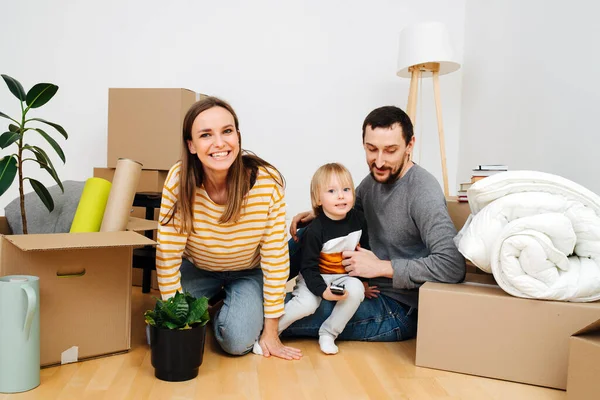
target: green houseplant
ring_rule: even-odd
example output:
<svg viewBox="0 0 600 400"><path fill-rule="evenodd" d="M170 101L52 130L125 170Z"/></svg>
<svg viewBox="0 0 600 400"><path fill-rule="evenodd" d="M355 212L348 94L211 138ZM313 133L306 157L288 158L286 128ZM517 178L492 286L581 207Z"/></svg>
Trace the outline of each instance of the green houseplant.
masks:
<svg viewBox="0 0 600 400"><path fill-rule="evenodd" d="M190 294L177 292L174 296L166 300L157 299L154 310L149 310L144 313L145 319L150 328L151 360L152 364L155 369L155 376L159 379L172 382L193 379L198 375L198 371L203 359L206 325L209 320L208 305L208 298L202 297L197 299Z"/></svg>
<svg viewBox="0 0 600 400"><path fill-rule="evenodd" d="M10 120L7 131L0 135L0 148L5 149L12 145L16 145L16 152L5 156L0 161L0 196L9 189L18 173L19 191L21 214L23 229L23 233L27 235L27 224L24 195L24 183L27 179L33 189L50 212L54 209L54 202L47 188L40 182L32 178L24 176L23 166L26 161L36 163L40 168L45 170L56 182L64 193L64 189L52 162L47 153L41 147L28 144L24 141L26 132L35 132L47 141L64 163L66 159L61 146L47 133L41 129L30 125L35 122L41 123L53 128L67 140L68 134L61 125L39 118L28 118L27 114L33 109L43 106L56 94L59 86L49 83L39 83L35 85L26 93L20 82L4 73L2 77L12 94L20 101L21 115L16 119L0 111L0 117Z"/></svg>

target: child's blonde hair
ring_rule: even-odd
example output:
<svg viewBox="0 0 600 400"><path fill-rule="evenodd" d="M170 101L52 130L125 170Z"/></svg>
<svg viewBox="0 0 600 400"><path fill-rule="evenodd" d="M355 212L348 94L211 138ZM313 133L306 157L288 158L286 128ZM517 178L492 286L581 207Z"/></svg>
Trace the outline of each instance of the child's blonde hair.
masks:
<svg viewBox="0 0 600 400"><path fill-rule="evenodd" d="M310 189L311 191L311 201L313 210L316 216L321 213L321 206L319 206L320 197L320 193L323 187L327 185L333 176L337 177L342 186L351 188L353 198L355 198L355 190L352 176L346 167L339 163L328 163L318 168L312 177Z"/></svg>

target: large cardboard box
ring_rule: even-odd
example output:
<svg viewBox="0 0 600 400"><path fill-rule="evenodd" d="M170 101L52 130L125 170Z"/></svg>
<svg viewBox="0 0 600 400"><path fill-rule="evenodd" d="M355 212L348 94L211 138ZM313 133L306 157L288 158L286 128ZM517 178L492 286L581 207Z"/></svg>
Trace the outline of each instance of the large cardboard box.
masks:
<svg viewBox="0 0 600 400"><path fill-rule="evenodd" d="M143 169L141 173L138 185L135 192L162 192L163 186L168 174L168 170L149 170ZM93 168L93 176L96 177L105 179L112 182L116 168Z"/></svg>
<svg viewBox="0 0 600 400"><path fill-rule="evenodd" d="M600 319L577 332L570 339L570 346L567 389L567 396L568 400L597 400L600 396Z"/></svg>
<svg viewBox="0 0 600 400"><path fill-rule="evenodd" d="M69 354L69 360L78 360L130 350L131 335L131 276L132 248L156 243L133 231L117 232L14 235L6 235L8 226L2 216L0 223L4 230L0 236L0 276L19 274L39 276L40 280L40 337L41 365L46 366L61 363L62 354ZM78 350L68 352L75 345Z"/></svg>
<svg viewBox="0 0 600 400"><path fill-rule="evenodd" d="M190 106L203 96L187 89L109 88L108 118L108 144L107 167L116 167L118 158L129 158L141 163L144 169L168 170L180 159L182 147L182 130L183 120Z"/></svg>
<svg viewBox="0 0 600 400"><path fill-rule="evenodd" d="M577 303L545 301L517 298L506 293L498 286L467 283L451 285L427 282L420 288L419 311L416 358L416 366L427 367L561 389L566 389L570 335L600 318L600 303Z"/></svg>

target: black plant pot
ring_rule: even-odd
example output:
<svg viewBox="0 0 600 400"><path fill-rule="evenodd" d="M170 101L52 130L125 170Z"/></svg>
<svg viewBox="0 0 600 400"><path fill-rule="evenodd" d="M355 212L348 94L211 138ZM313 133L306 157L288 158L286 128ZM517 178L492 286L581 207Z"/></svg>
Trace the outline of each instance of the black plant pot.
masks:
<svg viewBox="0 0 600 400"><path fill-rule="evenodd" d="M199 368L203 360L204 347L206 330L206 325L184 330L172 330L150 326L151 352L151 362L155 370L155 377L161 380L173 382L184 381L197 378Z"/></svg>

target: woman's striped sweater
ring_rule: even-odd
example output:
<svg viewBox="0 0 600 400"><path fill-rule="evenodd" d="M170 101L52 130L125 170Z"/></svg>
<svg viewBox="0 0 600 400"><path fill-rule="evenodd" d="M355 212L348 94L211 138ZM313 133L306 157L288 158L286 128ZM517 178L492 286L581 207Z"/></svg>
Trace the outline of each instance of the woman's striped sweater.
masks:
<svg viewBox="0 0 600 400"><path fill-rule="evenodd" d="M173 296L176 291L181 291L180 272L182 257L188 258L197 268L212 271L236 271L254 268L260 266L263 272L264 313L266 318L279 318L284 312L285 285L289 275L289 263L288 246L286 238L284 190L263 168L259 168L255 184L247 194L240 218L237 222L224 224L217 222L226 207L213 202L209 197L204 187L197 188L194 206L194 223L195 233L180 233L177 228L179 221L178 214L169 223L164 224L177 198L179 186L180 163L176 163L170 170L163 189L160 213L157 244L156 265L159 287L163 299Z"/></svg>

